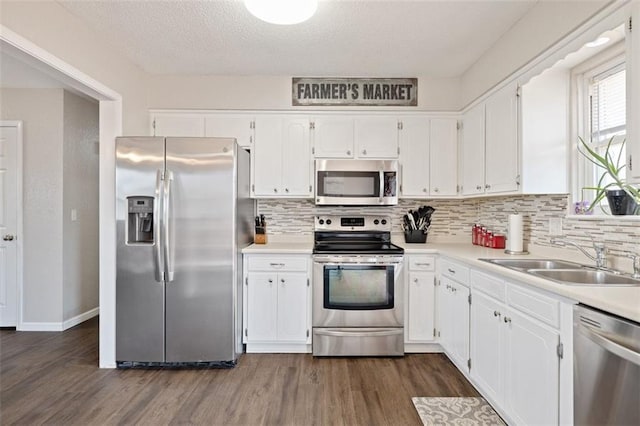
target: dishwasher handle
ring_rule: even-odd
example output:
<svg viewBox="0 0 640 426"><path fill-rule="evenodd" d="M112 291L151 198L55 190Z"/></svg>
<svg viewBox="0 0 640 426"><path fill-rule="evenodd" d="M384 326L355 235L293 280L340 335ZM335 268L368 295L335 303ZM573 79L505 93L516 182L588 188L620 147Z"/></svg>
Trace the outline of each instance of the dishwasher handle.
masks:
<svg viewBox="0 0 640 426"><path fill-rule="evenodd" d="M612 353L640 367L640 353L630 349L611 340L596 331L592 328L581 324L579 331L592 341Z"/></svg>

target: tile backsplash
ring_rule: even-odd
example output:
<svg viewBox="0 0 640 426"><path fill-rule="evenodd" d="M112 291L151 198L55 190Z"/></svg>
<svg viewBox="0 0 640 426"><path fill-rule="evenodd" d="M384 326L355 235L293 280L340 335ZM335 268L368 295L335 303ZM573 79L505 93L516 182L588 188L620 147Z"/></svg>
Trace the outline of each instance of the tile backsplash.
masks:
<svg viewBox="0 0 640 426"><path fill-rule="evenodd" d="M314 217L318 215L331 214L366 214L390 216L392 220L392 232L401 232L402 216L410 209L415 209L422 205L430 205L436 209L432 217L432 223L429 235L441 241L449 239L453 241L470 240L470 231L473 223L481 223L498 233L506 233L508 215L516 211L522 214L524 219L524 237L525 245L532 244L550 246L549 218L562 218L563 236L578 243L586 248L591 247L590 235L597 241L604 241L614 255L623 252L635 252L640 254L640 221L608 219L566 217L568 204L567 195L559 195L527 195L458 200L400 200L398 206L388 207L337 207L315 206L313 200L305 199L280 200L272 199L258 199L258 212L267 216L269 234L282 234L311 235L313 231Z"/></svg>

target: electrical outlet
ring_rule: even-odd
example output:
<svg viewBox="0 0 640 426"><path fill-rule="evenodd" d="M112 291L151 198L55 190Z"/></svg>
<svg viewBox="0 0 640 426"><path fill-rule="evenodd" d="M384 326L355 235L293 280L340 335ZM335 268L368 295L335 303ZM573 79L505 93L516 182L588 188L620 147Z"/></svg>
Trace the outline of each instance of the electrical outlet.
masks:
<svg viewBox="0 0 640 426"><path fill-rule="evenodd" d="M549 221L549 235L554 236L563 236L562 218L550 218Z"/></svg>

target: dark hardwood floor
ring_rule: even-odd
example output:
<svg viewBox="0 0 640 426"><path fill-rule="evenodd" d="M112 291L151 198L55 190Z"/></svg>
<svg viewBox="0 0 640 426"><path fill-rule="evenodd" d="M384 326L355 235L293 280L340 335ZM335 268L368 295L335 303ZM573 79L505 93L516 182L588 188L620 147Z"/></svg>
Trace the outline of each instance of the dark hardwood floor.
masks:
<svg viewBox="0 0 640 426"><path fill-rule="evenodd" d="M399 358L314 358L308 354L244 354L234 370L118 370L98 368L98 320L94 319L61 333L19 332L0 329L0 425L53 424L57 425L128 424L283 425L421 425L411 401L412 396L478 396L477 392L442 354L414 354Z"/></svg>

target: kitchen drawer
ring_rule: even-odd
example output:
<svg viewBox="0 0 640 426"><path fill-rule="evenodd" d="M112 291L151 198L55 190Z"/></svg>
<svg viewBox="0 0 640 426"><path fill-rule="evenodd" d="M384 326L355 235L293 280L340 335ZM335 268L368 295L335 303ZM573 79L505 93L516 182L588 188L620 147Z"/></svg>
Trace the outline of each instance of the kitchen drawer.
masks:
<svg viewBox="0 0 640 426"><path fill-rule="evenodd" d="M277 256L251 255L246 257L248 271L275 271L273 272L282 271L307 271L309 258L306 256L285 256L287 257Z"/></svg>
<svg viewBox="0 0 640 426"><path fill-rule="evenodd" d="M506 286L504 281L498 278L473 270L472 269L470 276L470 280L472 288L483 292L495 298L500 301L504 302L505 298Z"/></svg>
<svg viewBox="0 0 640 426"><path fill-rule="evenodd" d="M435 271L435 257L430 256L409 255L409 269L413 271Z"/></svg>
<svg viewBox="0 0 640 426"><path fill-rule="evenodd" d="M516 285L509 285L507 289L507 301L510 306L521 311L526 314L556 328L559 328L560 314L560 302L557 300L537 292L532 291Z"/></svg>
<svg viewBox="0 0 640 426"><path fill-rule="evenodd" d="M451 260L444 258L440 258L440 272L442 275L450 277L458 282L468 286L469 284L469 268L461 264Z"/></svg>

